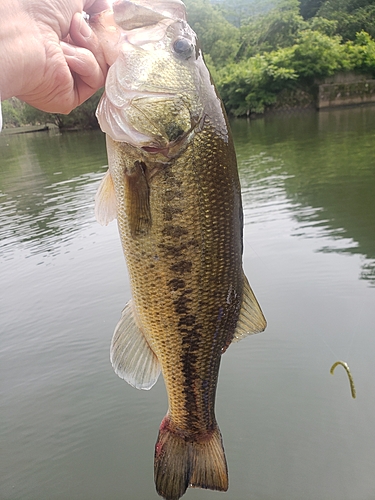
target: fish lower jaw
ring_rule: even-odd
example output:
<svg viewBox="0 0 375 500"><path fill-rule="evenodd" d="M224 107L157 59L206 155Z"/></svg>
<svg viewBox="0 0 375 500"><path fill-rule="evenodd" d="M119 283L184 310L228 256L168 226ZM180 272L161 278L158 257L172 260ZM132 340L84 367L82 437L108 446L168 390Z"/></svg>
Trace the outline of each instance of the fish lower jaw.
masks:
<svg viewBox="0 0 375 500"><path fill-rule="evenodd" d="M160 154L169 159L169 147L165 147L159 146L161 147L155 146L142 146L141 149L147 153L150 154L155 155Z"/></svg>
<svg viewBox="0 0 375 500"><path fill-rule="evenodd" d="M173 159L184 151L192 138L194 134L194 126L189 132L185 133L176 139L169 142L168 143L168 139L164 144L150 143L139 146L143 151L149 154L154 155L161 155L169 160Z"/></svg>

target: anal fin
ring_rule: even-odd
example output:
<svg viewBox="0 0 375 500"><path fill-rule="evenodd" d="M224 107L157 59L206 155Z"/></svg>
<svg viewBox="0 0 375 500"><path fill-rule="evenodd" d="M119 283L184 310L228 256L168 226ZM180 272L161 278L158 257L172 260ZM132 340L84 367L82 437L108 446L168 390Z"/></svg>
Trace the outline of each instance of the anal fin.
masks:
<svg viewBox="0 0 375 500"><path fill-rule="evenodd" d="M117 375L122 378L135 388L140 389L149 390L156 382L161 370L159 362L156 356L152 350L140 327L138 326L133 308L132 301L129 301L122 313L122 317L116 327L112 340L110 352L110 357L113 368Z"/></svg>
<svg viewBox="0 0 375 500"><path fill-rule="evenodd" d="M262 332L267 327L267 323L262 311L245 275L244 276L244 280L243 299L240 314L232 342L237 342L249 335Z"/></svg>

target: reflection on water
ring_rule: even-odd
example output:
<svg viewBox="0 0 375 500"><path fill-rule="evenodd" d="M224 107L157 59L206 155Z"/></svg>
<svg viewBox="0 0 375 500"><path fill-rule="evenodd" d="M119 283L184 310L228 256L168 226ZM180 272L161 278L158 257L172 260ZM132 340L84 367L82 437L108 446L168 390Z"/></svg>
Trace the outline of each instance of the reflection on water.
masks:
<svg viewBox="0 0 375 500"><path fill-rule="evenodd" d="M375 178L374 160L375 156L375 114L373 108L353 108L320 113L310 112L290 117L276 116L257 121L247 128L241 127L241 122L234 122L233 127L237 142L237 147L246 200L253 198L258 210L264 213L259 204L261 196L265 195L265 204L274 213L273 204L281 203L281 210L286 210L297 223L294 235L306 238L329 238L329 244L321 246L320 251L359 254L364 257L360 276L375 285L375 198L374 194ZM254 148L253 155L248 155L248 143Z"/></svg>
<svg viewBox="0 0 375 500"><path fill-rule="evenodd" d="M106 159L102 133L56 134L52 131L47 140L46 133L37 133L1 137L1 164L0 183L1 207L0 232L1 238L0 245L2 256L11 257L12 251L23 249L32 254L38 254L48 252L56 253L63 246L74 237L75 233L93 222L93 200L91 184L96 183L101 178Z"/></svg>
<svg viewBox="0 0 375 500"><path fill-rule="evenodd" d="M230 473L230 489L226 494L197 490L188 491L185 498L243 500L369 500L375 497L375 425L375 341L374 330L375 239L374 212L375 168L375 115L373 107L268 117L250 122L235 120L233 126L243 192L245 218L244 267L268 320L268 330L230 347L223 357L218 390L217 416L224 438ZM0 441L3 452L0 456L0 498L6 500L101 500L158 498L153 485L153 448L159 425L168 405L162 380L150 392L136 391L114 375L108 357L110 338L121 311L131 294L115 222L103 228L94 221L93 198L106 164L104 137L98 132L50 135L42 133L13 136L0 135L0 274L3 282L0 291ZM352 400L346 373L338 369L333 378L328 370L339 358L349 363L357 390L357 400Z"/></svg>

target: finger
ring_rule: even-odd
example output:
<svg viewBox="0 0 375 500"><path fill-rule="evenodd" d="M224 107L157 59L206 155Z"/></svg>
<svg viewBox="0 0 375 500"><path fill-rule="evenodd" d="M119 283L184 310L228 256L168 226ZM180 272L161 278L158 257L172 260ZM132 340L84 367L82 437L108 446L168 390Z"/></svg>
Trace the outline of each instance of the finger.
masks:
<svg viewBox="0 0 375 500"><path fill-rule="evenodd" d="M74 107L79 105L93 95L99 89L104 86L105 80L105 75L101 67L92 53L85 48L77 47L61 42L61 47L64 53L65 59L71 72L74 82Z"/></svg>
<svg viewBox="0 0 375 500"><path fill-rule="evenodd" d="M93 54L105 75L107 71L107 65L104 56L102 47L96 35L80 13L76 13L73 17L71 23L69 37L71 41L73 41L74 45L84 48L88 50Z"/></svg>

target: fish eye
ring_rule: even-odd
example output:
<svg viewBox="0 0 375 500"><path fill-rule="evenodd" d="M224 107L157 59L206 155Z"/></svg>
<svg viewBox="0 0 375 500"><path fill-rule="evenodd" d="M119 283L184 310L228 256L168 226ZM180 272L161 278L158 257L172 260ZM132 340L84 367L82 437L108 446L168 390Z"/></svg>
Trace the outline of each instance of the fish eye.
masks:
<svg viewBox="0 0 375 500"><path fill-rule="evenodd" d="M181 37L176 39L173 44L173 49L176 54L180 56L182 56L187 59L188 58L192 55L194 48L193 49L193 44L185 38Z"/></svg>

